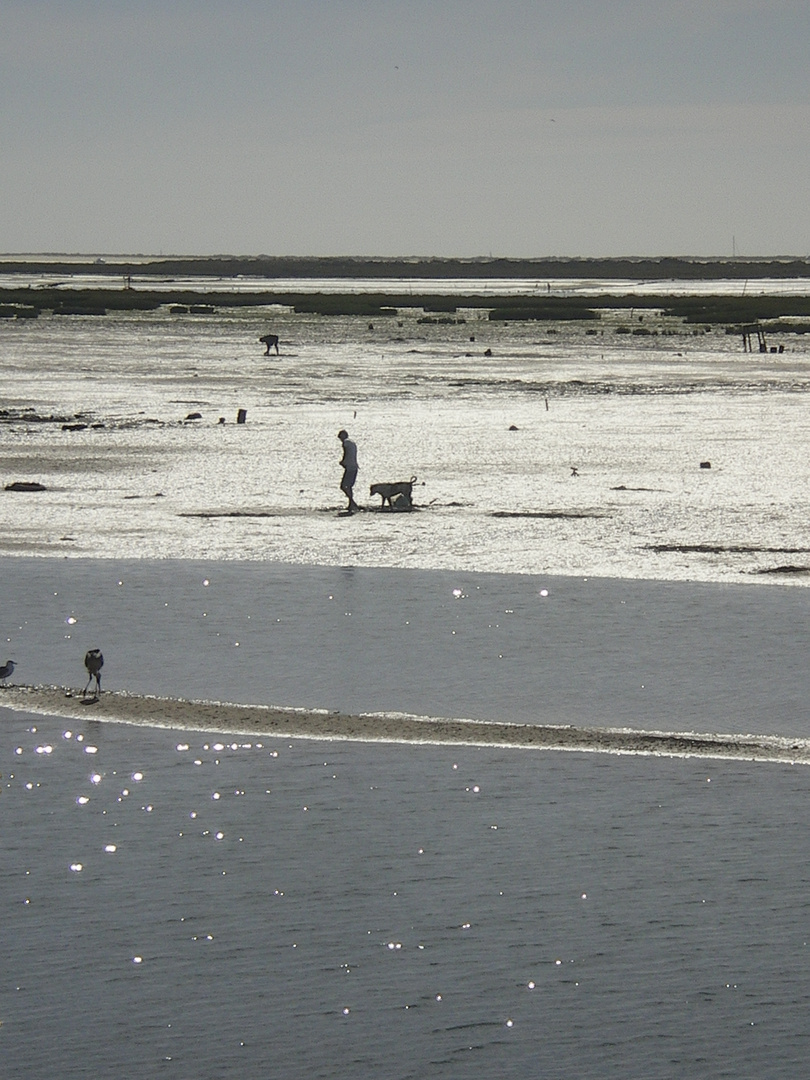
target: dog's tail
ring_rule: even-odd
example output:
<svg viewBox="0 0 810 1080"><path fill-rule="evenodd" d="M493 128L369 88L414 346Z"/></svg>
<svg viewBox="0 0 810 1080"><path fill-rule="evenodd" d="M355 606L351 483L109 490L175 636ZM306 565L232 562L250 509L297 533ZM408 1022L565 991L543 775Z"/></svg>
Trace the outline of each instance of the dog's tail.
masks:
<svg viewBox="0 0 810 1080"><path fill-rule="evenodd" d="M413 475L410 480L409 482L412 484L414 484L417 480L417 476L415 475Z"/></svg>

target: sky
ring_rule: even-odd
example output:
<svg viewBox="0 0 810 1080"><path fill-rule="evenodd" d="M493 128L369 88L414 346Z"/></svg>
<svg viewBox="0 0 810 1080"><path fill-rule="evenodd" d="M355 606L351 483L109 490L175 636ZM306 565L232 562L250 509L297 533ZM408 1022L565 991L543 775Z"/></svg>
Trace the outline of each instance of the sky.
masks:
<svg viewBox="0 0 810 1080"><path fill-rule="evenodd" d="M436 256L452 257L765 256L810 255L810 0L158 0L0 0L0 253Z"/></svg>

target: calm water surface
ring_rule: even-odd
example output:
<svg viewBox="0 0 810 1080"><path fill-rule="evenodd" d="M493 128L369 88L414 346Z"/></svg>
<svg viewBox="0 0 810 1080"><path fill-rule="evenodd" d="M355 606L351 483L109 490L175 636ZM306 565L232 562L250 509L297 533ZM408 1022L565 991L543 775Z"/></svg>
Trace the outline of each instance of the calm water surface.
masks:
<svg viewBox="0 0 810 1080"><path fill-rule="evenodd" d="M6 1077L386 1076L727 1077L795 1077L806 1054L810 991L806 769L576 755L230 740L81 723L72 727L11 716L2 725L4 970L0 995Z"/></svg>

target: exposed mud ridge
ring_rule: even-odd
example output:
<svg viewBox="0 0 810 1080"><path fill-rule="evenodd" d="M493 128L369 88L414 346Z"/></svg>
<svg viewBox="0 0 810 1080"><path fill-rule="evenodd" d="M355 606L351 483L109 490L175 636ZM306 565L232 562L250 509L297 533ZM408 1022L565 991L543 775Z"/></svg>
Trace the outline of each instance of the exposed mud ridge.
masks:
<svg viewBox="0 0 810 1080"><path fill-rule="evenodd" d="M69 415L65 414L57 414L41 415L32 408L22 409L0 409L0 424L18 424L22 423L29 424L71 424L85 421L86 417L82 414Z"/></svg>
<svg viewBox="0 0 810 1080"><path fill-rule="evenodd" d="M544 395L543 397L600 396L686 396L705 393L714 394L759 394L771 392L792 393L810 393L810 380L787 380L767 379L745 383L711 380L672 384L652 383L633 383L573 380L561 382L536 383L518 379L491 379L470 377L448 381L448 386L458 389L475 389L482 388Z"/></svg>
<svg viewBox="0 0 810 1080"><path fill-rule="evenodd" d="M311 508L303 507L243 508L190 511L182 511L177 516L185 518L214 519L307 517L319 514L327 514L344 513L346 509L332 506ZM365 514L390 514L417 513L424 508L414 505L400 509L374 506L361 506L350 516L359 516Z"/></svg>
<svg viewBox="0 0 810 1080"><path fill-rule="evenodd" d="M766 735L681 732L514 723L426 717L393 713L346 714L338 712L155 697L119 692L104 692L99 699L82 697L81 692L58 687L12 686L0 690L0 707L37 714L165 728L288 738L417 744L457 745L677 757L691 757L810 764L810 740Z"/></svg>
<svg viewBox="0 0 810 1080"><path fill-rule="evenodd" d="M145 416L117 417L100 418L86 413L66 414L59 413L41 414L31 407L20 409L0 409L0 424L33 426L40 425L58 425L65 433L104 430L111 431L130 430L148 427L162 427L185 426L187 418L173 418L167 421Z"/></svg>
<svg viewBox="0 0 810 1080"><path fill-rule="evenodd" d="M799 554L810 553L810 548L804 547L766 547L749 545L689 544L650 544L643 545L643 549L662 553L672 552L681 553L734 554Z"/></svg>
<svg viewBox="0 0 810 1080"><path fill-rule="evenodd" d="M190 511L179 512L178 516L184 518L216 519L227 518L273 518L295 516L309 516L313 511L301 508L289 507L291 508L212 510Z"/></svg>
<svg viewBox="0 0 810 1080"><path fill-rule="evenodd" d="M752 574L762 575L795 574L801 574L810 573L810 566L790 565L782 565L782 566L762 568L751 571Z"/></svg>
<svg viewBox="0 0 810 1080"><path fill-rule="evenodd" d="M517 518L540 519L574 519L603 518L611 515L600 511L586 510L581 511L575 510L549 510L545 511L492 511L489 516L495 518Z"/></svg>

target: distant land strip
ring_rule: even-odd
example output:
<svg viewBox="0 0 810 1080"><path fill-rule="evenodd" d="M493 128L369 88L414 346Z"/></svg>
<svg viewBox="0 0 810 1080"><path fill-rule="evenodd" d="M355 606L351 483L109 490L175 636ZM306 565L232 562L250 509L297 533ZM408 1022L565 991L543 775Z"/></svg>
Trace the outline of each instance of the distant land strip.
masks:
<svg viewBox="0 0 810 1080"><path fill-rule="evenodd" d="M91 720L181 730L194 730L234 735L413 744L457 745L676 757L810 764L810 740L766 735L680 733L610 728L587 728L570 725L543 725L426 717L388 713L350 714L313 709L297 709L157 697L120 692L105 692L98 700L84 698L80 692L58 687L12 686L0 690L0 707L75 720Z"/></svg>
<svg viewBox="0 0 810 1080"><path fill-rule="evenodd" d="M687 256L650 258L539 258L535 259L406 257L402 258L273 256L232 256L170 257L128 256L93 257L49 255L14 256L0 255L0 273L191 276L288 278L403 278L407 279L466 278L500 279L593 278L639 280L687 280L783 278L810 277L810 259L800 257L700 258Z"/></svg>
<svg viewBox="0 0 810 1080"><path fill-rule="evenodd" d="M810 266L807 293L788 295L644 295L603 293L586 297L545 295L500 294L497 298L473 291L465 294L443 291L441 278L424 284L421 291L324 293L282 292L271 289L195 291L166 281L139 281L137 287L120 287L115 279L104 285L89 285L71 280L48 284L3 286L0 264L0 318L36 318L45 310L59 316L102 316L115 311L151 311L166 307L167 315L180 314L203 318L216 315L217 308L238 308L278 306L289 308L300 314L313 313L329 316L358 316L392 320L408 309L454 315L466 309L488 310L490 320L597 321L605 310L630 310L633 315L646 311L706 328L725 323L728 332L740 332L743 327L760 322L767 332L810 333ZM616 327L616 333L647 335L654 331L636 324Z"/></svg>

